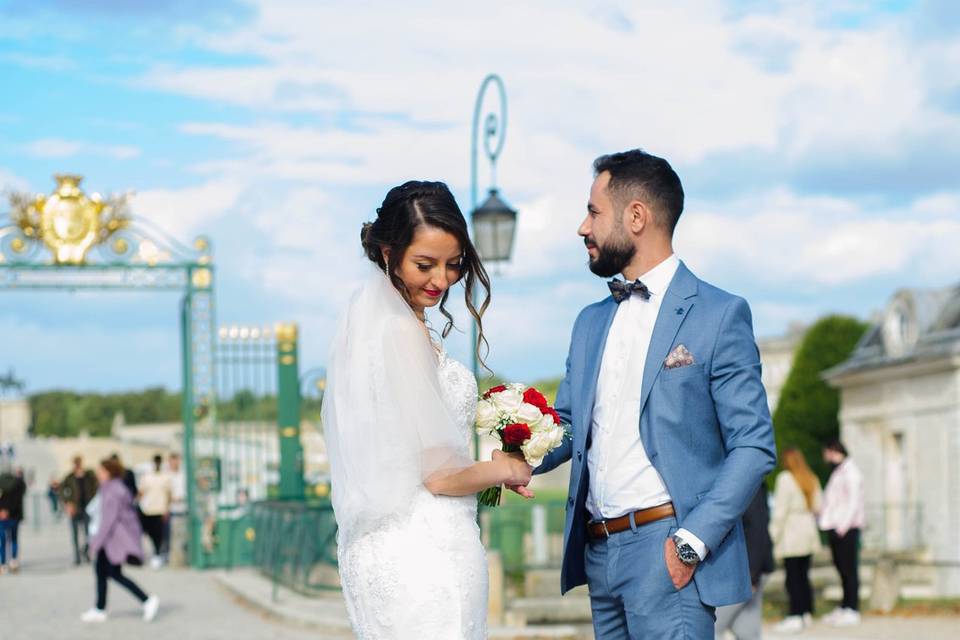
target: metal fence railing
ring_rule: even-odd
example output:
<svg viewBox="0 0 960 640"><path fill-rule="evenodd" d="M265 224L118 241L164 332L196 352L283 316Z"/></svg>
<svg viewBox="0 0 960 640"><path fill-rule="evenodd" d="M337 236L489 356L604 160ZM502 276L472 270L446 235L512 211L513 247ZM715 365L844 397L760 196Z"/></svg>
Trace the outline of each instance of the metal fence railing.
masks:
<svg viewBox="0 0 960 640"><path fill-rule="evenodd" d="M555 500L545 501L539 500L535 502L505 502L498 507L481 508L481 523L485 547L500 553L504 569L507 573L517 574L531 568L559 567L562 559L562 542L566 502Z"/></svg>
<svg viewBox="0 0 960 640"><path fill-rule="evenodd" d="M302 593L312 595L325 591L335 590L340 588L337 566L336 538L337 528L332 507L328 502L316 503L296 501L265 501L253 504L252 517L255 538L253 544L253 564L276 585L281 585Z"/></svg>

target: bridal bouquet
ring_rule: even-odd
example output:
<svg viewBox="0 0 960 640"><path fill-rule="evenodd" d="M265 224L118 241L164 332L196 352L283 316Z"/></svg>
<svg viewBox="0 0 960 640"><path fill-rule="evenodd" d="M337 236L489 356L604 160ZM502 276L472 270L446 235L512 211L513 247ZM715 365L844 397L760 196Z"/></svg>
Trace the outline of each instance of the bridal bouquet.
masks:
<svg viewBox="0 0 960 640"><path fill-rule="evenodd" d="M536 388L514 383L492 387L478 400L476 423L477 431L482 435L492 435L501 441L503 452L521 452L528 464L534 467L539 466L546 455L562 444L566 432L555 409L549 406L543 394ZM498 506L503 487L489 487L478 495L479 504L486 506Z"/></svg>

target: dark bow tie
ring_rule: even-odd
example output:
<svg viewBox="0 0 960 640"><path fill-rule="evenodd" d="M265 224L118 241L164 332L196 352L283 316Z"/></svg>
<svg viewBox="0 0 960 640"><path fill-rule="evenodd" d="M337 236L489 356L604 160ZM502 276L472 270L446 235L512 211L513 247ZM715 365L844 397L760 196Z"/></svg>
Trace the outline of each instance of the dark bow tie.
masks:
<svg viewBox="0 0 960 640"><path fill-rule="evenodd" d="M609 288L614 299L618 304L635 293L641 296L644 300L648 300L651 294L648 288L638 279L632 282L626 283L616 278L608 282Z"/></svg>

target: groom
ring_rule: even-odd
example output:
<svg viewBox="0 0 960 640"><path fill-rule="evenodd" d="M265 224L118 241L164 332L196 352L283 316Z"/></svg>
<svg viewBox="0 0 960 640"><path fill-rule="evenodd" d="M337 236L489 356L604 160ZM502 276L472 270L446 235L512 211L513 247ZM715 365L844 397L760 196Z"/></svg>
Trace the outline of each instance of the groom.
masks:
<svg viewBox="0 0 960 640"><path fill-rule="evenodd" d="M685 200L680 180L667 161L637 149L597 158L586 218L578 230L586 244L591 272L603 278L623 274L609 283L610 296L585 308L574 323L565 376L557 394L556 409L573 430L573 437L545 458L537 475L571 460L561 583L561 592L588 583L596 638L713 638L714 607L749 600L751 588L741 517L764 476L775 466L775 446L749 307L744 300L697 279L674 254L671 240Z"/></svg>

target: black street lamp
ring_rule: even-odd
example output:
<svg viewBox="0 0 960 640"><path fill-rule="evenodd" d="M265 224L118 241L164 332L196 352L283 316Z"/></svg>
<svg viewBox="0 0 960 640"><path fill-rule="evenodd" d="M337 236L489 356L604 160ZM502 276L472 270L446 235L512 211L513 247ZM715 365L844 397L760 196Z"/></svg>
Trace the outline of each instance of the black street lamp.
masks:
<svg viewBox="0 0 960 640"><path fill-rule="evenodd" d="M510 260L516 228L517 211L511 208L501 196L495 185L496 163L504 144L507 119L507 103L503 80L497 74L490 74L483 80L477 97L473 116L471 146L471 215L474 243L481 258L488 264L496 264ZM486 200L478 207L478 185L477 172L481 116L485 93L490 85L495 85L499 95L499 112L488 111L483 119L483 147L490 164L490 187ZM472 366L474 377L479 379L479 362L476 351L478 328L475 320L472 324ZM474 447L477 460L480 456L479 437L474 430Z"/></svg>
<svg viewBox="0 0 960 640"><path fill-rule="evenodd" d="M482 259L488 262L500 262L510 260L516 224L517 211L511 208L499 195L498 189L491 187L487 198L480 206L473 211L472 217L476 247Z"/></svg>

